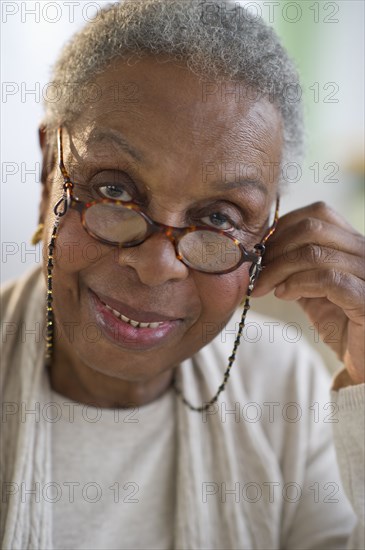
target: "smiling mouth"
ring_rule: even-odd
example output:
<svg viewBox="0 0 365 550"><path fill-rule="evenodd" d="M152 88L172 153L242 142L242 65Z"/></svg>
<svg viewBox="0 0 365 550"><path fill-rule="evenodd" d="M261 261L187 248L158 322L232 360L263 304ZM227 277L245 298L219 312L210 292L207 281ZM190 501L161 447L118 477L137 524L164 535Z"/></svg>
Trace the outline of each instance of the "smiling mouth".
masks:
<svg viewBox="0 0 365 550"><path fill-rule="evenodd" d="M149 350L162 345L177 336L183 329L185 321L181 318L171 317L155 312L136 309L112 298L95 293L89 287L90 302L93 315L98 325L108 340L126 349L141 351Z"/></svg>
<svg viewBox="0 0 365 550"><path fill-rule="evenodd" d="M92 295L100 301L106 309L118 319L121 320L135 328L157 328L169 322L176 321L182 321L183 319L178 316L170 316L151 311L144 311L142 309L135 308L115 299L97 292L97 293L89 289Z"/></svg>
<svg viewBox="0 0 365 550"><path fill-rule="evenodd" d="M114 309L110 306L101 300L105 307L116 317L131 325L135 328L156 328L162 325L165 322L139 322L133 319L131 319L127 317L120 312Z"/></svg>

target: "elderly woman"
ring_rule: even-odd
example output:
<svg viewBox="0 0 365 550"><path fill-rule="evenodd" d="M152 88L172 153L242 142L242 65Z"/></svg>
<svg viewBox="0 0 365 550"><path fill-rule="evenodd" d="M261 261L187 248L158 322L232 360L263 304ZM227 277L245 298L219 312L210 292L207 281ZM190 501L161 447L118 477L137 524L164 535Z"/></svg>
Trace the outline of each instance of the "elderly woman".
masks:
<svg viewBox="0 0 365 550"><path fill-rule="evenodd" d="M138 0L111 5L69 42L56 65L53 80L58 100L47 102L45 119L39 131L43 160L40 225L33 241L43 240L44 264L3 290L3 332L2 549L98 548L103 549L294 549L363 548L364 462L364 239L344 219L321 202L303 207L278 219L279 199L284 187L283 164L300 159L302 140L301 109L287 91L298 85L296 71L272 30L234 4L190 1ZM249 296L262 296L272 291L282 300L296 300L319 329L334 322L341 338L329 344L344 364L331 381L319 358L305 343L289 344L279 330L255 343L240 342L246 315L257 324L270 321L249 311ZM289 262L285 252L289 243L299 251L297 262ZM335 254L335 262L320 261Z"/></svg>

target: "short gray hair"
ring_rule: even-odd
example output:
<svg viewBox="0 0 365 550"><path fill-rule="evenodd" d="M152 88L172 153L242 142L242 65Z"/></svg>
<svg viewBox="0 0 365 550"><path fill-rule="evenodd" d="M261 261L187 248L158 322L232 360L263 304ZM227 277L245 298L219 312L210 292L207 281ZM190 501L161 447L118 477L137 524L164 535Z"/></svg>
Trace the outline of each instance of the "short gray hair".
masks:
<svg viewBox="0 0 365 550"><path fill-rule="evenodd" d="M96 75L106 69L114 58L143 57L147 55L166 55L173 61L183 62L199 79L219 81L228 80L238 83L255 92L257 97L267 97L275 104L282 116L284 135L284 145L282 162L301 162L303 154L304 134L300 82L295 66L272 28L237 2L216 0L121 0L102 9L95 19L78 32L64 48L54 67L52 83L56 86L60 99L56 101L45 100L46 113L45 124L52 131L61 123L71 122L82 110L85 105L70 83L82 89L90 85Z"/></svg>

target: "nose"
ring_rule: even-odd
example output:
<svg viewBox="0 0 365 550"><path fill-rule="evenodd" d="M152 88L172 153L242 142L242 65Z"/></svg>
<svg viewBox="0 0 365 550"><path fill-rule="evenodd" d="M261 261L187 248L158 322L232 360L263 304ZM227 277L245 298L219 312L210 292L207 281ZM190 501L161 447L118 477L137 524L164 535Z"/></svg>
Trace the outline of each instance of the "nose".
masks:
<svg viewBox="0 0 365 550"><path fill-rule="evenodd" d="M118 252L118 260L120 265L127 265L133 268L137 273L141 282L151 287L155 287L170 281L186 280L189 274L189 268L177 258L174 246L170 239L166 235L159 233L152 236L138 246L130 248L120 248Z"/></svg>

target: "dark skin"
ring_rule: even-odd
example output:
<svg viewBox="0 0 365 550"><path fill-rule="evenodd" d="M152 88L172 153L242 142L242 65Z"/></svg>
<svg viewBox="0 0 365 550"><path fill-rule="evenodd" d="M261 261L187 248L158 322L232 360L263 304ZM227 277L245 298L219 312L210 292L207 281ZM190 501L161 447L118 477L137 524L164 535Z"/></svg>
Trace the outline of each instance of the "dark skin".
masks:
<svg viewBox="0 0 365 550"><path fill-rule="evenodd" d="M118 60L95 80L104 93L98 102L86 106L78 119L64 131L64 160L74 182L84 182L89 191L107 173L132 183L128 190L154 221L178 227L205 223L214 227L218 219L211 214L219 212L219 223L227 223L227 214L240 224L240 234L246 245L252 248L264 235L270 208L276 198L278 175L277 167L282 155L282 120L276 108L267 100L236 102L219 94L202 101L202 83L183 67L173 63L157 63L156 59L146 58L132 66ZM210 341L231 318L247 289L249 264L245 263L235 271L224 275L211 275L191 270L177 259L171 242L164 235L155 235L131 251L98 244L98 258L92 261L85 252L97 242L86 233L76 212L69 212L62 222L56 248L61 255L54 266L54 309L57 326L54 355L50 371L51 385L56 391L74 400L103 407L139 406L155 400L170 386L175 367ZM360 259L355 247L362 239L349 225L334 214L330 218L327 209L312 205L287 215L280 220L270 256L255 293L262 296L285 281L290 285L281 298L294 299L301 293L299 303L305 307L312 320L322 323L336 311L339 320L348 327L340 350L353 384L363 381L363 367L358 343L364 317L353 307L354 301L359 306L359 291L364 292L364 283L359 274ZM83 328L96 320L88 298L88 288L130 305L140 312L153 311L179 319L179 329L169 338L148 350L136 350L102 336L95 343L85 338ZM308 217L316 218L327 227L324 241L313 226L302 246L318 241L319 248L342 233L346 256L338 267L346 266L352 281L350 296L338 277L334 284L324 267L314 276L319 283L315 288L308 276L312 271L310 262L287 266L280 250L297 235L298 243L302 238L300 228ZM45 243L49 241L54 221L52 210L61 193L62 179L56 166L49 163L51 153L47 146L44 129L40 134L45 163L40 218L45 221ZM135 101L126 105L123 99L113 97L115 82L123 86L130 81L135 87ZM122 134L138 153L138 158L126 152L110 135L110 131ZM241 169L239 186L236 172L227 165L258 167L259 181L253 183L256 174ZM217 328L206 339L202 336L208 323ZM229 168L222 178L221 166Z"/></svg>

